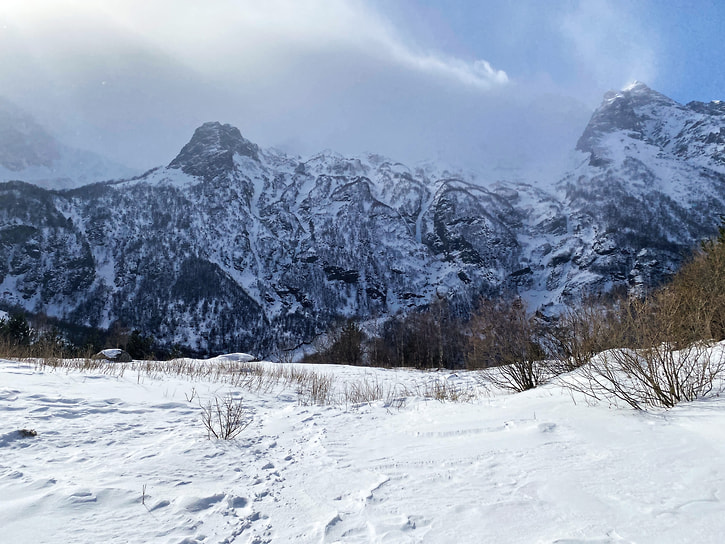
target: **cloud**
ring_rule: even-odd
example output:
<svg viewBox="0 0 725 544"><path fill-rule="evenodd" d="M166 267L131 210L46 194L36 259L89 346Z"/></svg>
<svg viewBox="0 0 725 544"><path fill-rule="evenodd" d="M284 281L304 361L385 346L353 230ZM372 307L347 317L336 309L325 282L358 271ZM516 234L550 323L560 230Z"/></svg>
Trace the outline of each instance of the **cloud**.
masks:
<svg viewBox="0 0 725 544"><path fill-rule="evenodd" d="M613 0L580 0L573 9L563 14L560 25L563 38L568 41L576 64L578 76L581 82L580 87L586 86L596 89L620 88L635 80L645 81L650 85L655 85L657 76L656 51L659 47L657 35L644 23L647 19L646 14L638 11L636 3Z"/></svg>
<svg viewBox="0 0 725 544"><path fill-rule="evenodd" d="M385 3L359 0L103 0L3 0L0 6L0 94L29 111L67 143L97 151L126 164L146 168L170 161L201 122L217 120L237 125L244 135L263 146L278 146L303 156L329 147L348 154L375 151L408 163L428 159L484 169L496 177L501 168L529 166L542 175L544 164L557 161L574 143L603 92L634 77L648 81L654 64L647 36L626 3L586 1L498 5L472 3L467 29L472 46L455 54L424 34L414 36L402 29L406 17L393 21ZM431 35L442 22L436 18L429 29ZM566 96L584 96L585 105ZM441 2L442 15L450 4Z"/></svg>
<svg viewBox="0 0 725 544"><path fill-rule="evenodd" d="M462 59L404 44L388 20L362 2L329 0L264 1L217 0L203 3L193 0L112 0L96 1L4 0L0 13L0 60L4 68L0 81L6 97L34 113L63 138L142 168L169 160L199 123L211 119L236 123L244 133L266 145L298 141L300 151L311 151L314 144L353 152L360 144L373 151L391 133L394 140L411 142L415 137L414 121L431 127L441 123L436 110L447 109L447 95L492 93L509 83L506 73L483 59ZM397 145L388 151L405 153L406 145Z"/></svg>
<svg viewBox="0 0 725 544"><path fill-rule="evenodd" d="M294 53L315 52L321 54L337 49L368 56L396 65L401 69L413 70L485 89L508 82L505 72L493 69L485 60L464 61L438 54L418 52L400 41L394 28L384 19L361 2L333 0L268 0L264 2L231 0L218 0L204 4L191 0L171 0L152 2L112 0L105 8L128 28L138 31L172 56L181 56L199 69L211 71L222 70L227 76L230 63L243 70L259 68L261 63L269 60L282 61L281 57L295 57ZM165 21L161 27L152 22L160 20Z"/></svg>

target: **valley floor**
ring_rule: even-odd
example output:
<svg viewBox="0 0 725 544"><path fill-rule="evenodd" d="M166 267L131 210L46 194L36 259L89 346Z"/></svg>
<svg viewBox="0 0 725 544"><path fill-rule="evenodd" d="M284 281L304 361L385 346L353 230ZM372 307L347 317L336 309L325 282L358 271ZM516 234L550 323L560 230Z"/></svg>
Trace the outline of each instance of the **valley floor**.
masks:
<svg viewBox="0 0 725 544"><path fill-rule="evenodd" d="M665 411L642 413L600 404L593 407L555 384L517 395L481 391L470 402L444 403L419 396L360 405L305 406L294 390L240 391L252 422L234 441L208 440L199 404L230 389L221 383L128 371L122 376L58 369L0 360L0 526L4 542L63 543L133 542L188 543L331 543L335 542L444 543L654 543L721 542L725 533L725 398L714 397ZM381 383L414 385L426 380L442 380L470 391L476 389L475 375L317 366L345 384L363 378ZM19 429L35 429L36 437L21 437Z"/></svg>

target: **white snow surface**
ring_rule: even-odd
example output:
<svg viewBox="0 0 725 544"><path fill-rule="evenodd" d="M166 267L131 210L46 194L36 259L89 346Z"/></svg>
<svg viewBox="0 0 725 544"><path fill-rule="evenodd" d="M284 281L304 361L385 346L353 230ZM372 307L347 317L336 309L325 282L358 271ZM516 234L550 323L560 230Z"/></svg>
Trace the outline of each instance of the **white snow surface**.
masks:
<svg viewBox="0 0 725 544"><path fill-rule="evenodd" d="M250 362L255 360L255 356L245 353L231 353L225 354L214 358L211 360L219 360L237 362Z"/></svg>
<svg viewBox="0 0 725 544"><path fill-rule="evenodd" d="M725 398L711 398L648 414L583 402L554 384L521 394L488 393L466 403L444 403L413 396L393 407L380 402L358 406L301 406L294 391L281 389L255 393L209 382L162 374L153 377L129 367L123 376L77 371L56 371L31 364L0 360L0 524L3 542L64 543L253 543L413 542L436 543L651 543L722 542L725 520ZM314 369L348 385L364 379L379 384L404 384L412 388L431 379L462 387L475 387L474 373L426 372L325 366ZM228 392L242 398L252 422L236 440L208 440L200 418L200 403ZM36 437L22 437L19 429L35 429Z"/></svg>
<svg viewBox="0 0 725 544"><path fill-rule="evenodd" d="M113 358L117 357L122 353L123 349L113 348L108 348L110 349L105 349L100 352L106 357Z"/></svg>

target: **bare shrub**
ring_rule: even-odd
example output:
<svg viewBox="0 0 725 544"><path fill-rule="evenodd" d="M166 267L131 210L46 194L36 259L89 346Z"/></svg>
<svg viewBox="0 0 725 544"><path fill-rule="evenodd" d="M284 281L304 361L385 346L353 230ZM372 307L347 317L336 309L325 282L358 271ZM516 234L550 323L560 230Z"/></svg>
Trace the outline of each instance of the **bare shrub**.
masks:
<svg viewBox="0 0 725 544"><path fill-rule="evenodd" d="M463 387L457 384L453 384L444 379L427 380L419 394L424 398L433 399L442 402L469 402L475 399L477 395L476 391L470 387Z"/></svg>
<svg viewBox="0 0 725 544"><path fill-rule="evenodd" d="M713 346L713 342L725 338L725 226L720 226L718 238L705 242L689 263L683 267L670 284L642 300L631 300L621 306L611 340L619 348L604 352L582 368L585 380L575 387L594 398L612 397L623 401L635 409L645 409L649 407L672 407L679 402L693 400L711 392L725 371L722 352Z"/></svg>
<svg viewBox="0 0 725 544"><path fill-rule="evenodd" d="M187 402L191 402L196 398L198 394L195 387L192 387L191 392L188 394L185 393L185 395Z"/></svg>
<svg viewBox="0 0 725 544"><path fill-rule="evenodd" d="M290 364L294 362L295 353L293 349L288 349L278 348L275 352L273 359L282 364Z"/></svg>
<svg viewBox="0 0 725 544"><path fill-rule="evenodd" d="M207 437L225 440L230 440L236 437L251 423L251 419L247 417L246 410L243 405L241 398L234 398L230 394L223 397L216 396L211 400L205 406L201 405L202 414L201 416L202 422L207 431Z"/></svg>
<svg viewBox="0 0 725 544"><path fill-rule="evenodd" d="M553 323L545 329L542 341L545 345L545 350L548 355L557 364L552 364L552 373L557 374L571 371L589 362L594 355L617 346L620 340L619 305L616 301L599 301L592 298L585 298L578 307L570 308Z"/></svg>
<svg viewBox="0 0 725 544"><path fill-rule="evenodd" d="M156 379L168 375L182 377L191 381L203 380L257 393L291 391L296 392L300 405L359 405L381 400L386 406L402 406L408 396L419 396L454 402L467 400L476 396L476 392L448 384L407 386L403 383L386 381L373 373L349 379L342 378L332 373L323 373L302 364L277 364L220 360L202 361L180 358L167 361L135 361L128 363L113 363L89 358L49 359L22 358L40 370L92 372L121 378L128 371L140 382L144 379ZM225 398L217 398L201 408L204 412L204 420L217 429L225 427L217 423L226 411ZM185 393L186 400L191 403L200 397L193 386L190 393Z"/></svg>
<svg viewBox="0 0 725 544"><path fill-rule="evenodd" d="M345 382L342 387L342 397L345 403L355 406L371 403L382 399L387 396L389 388L380 380L376 377L366 375L353 382Z"/></svg>
<svg viewBox="0 0 725 544"><path fill-rule="evenodd" d="M376 375L364 375L352 381L347 381L342 385L341 398L345 404L355 407L380 401L387 407L401 408L405 403L407 398L415 394L416 388L411 389L403 383L395 382L390 382L382 380Z"/></svg>
<svg viewBox="0 0 725 544"><path fill-rule="evenodd" d="M380 379L376 376L362 376L353 381L345 382L342 386L341 397L347 405L357 406L382 400L385 406L400 407L404 404L406 398L415 396L427 399L433 399L442 402L467 402L476 398L477 393L470 385L466 387L435 376L431 374L426 376L424 380L408 385L398 382L387 382Z"/></svg>
<svg viewBox="0 0 725 544"><path fill-rule="evenodd" d="M680 293L666 287L645 300L632 300L621 308L618 338L622 347L606 351L593 358L589 364L582 367L583 382L574 382L569 386L595 399L619 399L638 411L653 407L670 408L683 401L692 401L711 392L717 380L723 373L725 366L722 354L710 342L703 340L703 322L696 319L687 319L689 314Z"/></svg>
<svg viewBox="0 0 725 544"><path fill-rule="evenodd" d="M669 289L675 296L679 297L682 313L691 323L696 324L698 332L704 339L725 340L725 224L719 228L719 237L704 242L700 250L696 252L692 260L681 269L670 284Z"/></svg>
<svg viewBox="0 0 725 544"><path fill-rule="evenodd" d="M518 392L534 388L542 384L550 378L551 370L548 363L544 361L545 353L540 340L542 335L535 317L527 315L525 304L519 298L509 303L505 301L482 301L479 308L473 316L470 323L471 330L467 360L468 368L483 368L486 380L503 389Z"/></svg>

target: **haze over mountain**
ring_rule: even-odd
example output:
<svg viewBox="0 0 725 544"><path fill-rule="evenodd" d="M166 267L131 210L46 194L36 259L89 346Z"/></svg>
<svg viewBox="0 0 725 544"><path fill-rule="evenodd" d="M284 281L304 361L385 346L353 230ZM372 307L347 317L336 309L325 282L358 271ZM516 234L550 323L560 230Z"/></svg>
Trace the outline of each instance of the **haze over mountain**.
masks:
<svg viewBox="0 0 725 544"><path fill-rule="evenodd" d="M678 267L698 241L714 233L725 210L725 118L721 102L680 104L638 83L618 92L608 93L584 130L577 146L579 165L560 179L533 183L487 179L438 167L413 168L377 155L348 157L327 151L306 159L260 147L243 137L237 128L215 122L204 123L171 163L132 180L91 185L64 192L51 192L19 182L0 185L1 298L4 306L44 312L71 322L106 328L115 323L143 330L168 345L178 343L199 351L267 351L276 343L294 344L311 339L341 317L380 318L446 297L463 312L479 297L516 292L542 311L552 313L587 292L597 293L619 288L637 292L658 284Z"/></svg>
<svg viewBox="0 0 725 544"><path fill-rule="evenodd" d="M7 101L0 99L0 181L23 180L50 189L67 189L103 180L118 179L132 176L139 172L133 169L113 162L92 152L72 148L61 143L36 122L34 118Z"/></svg>

